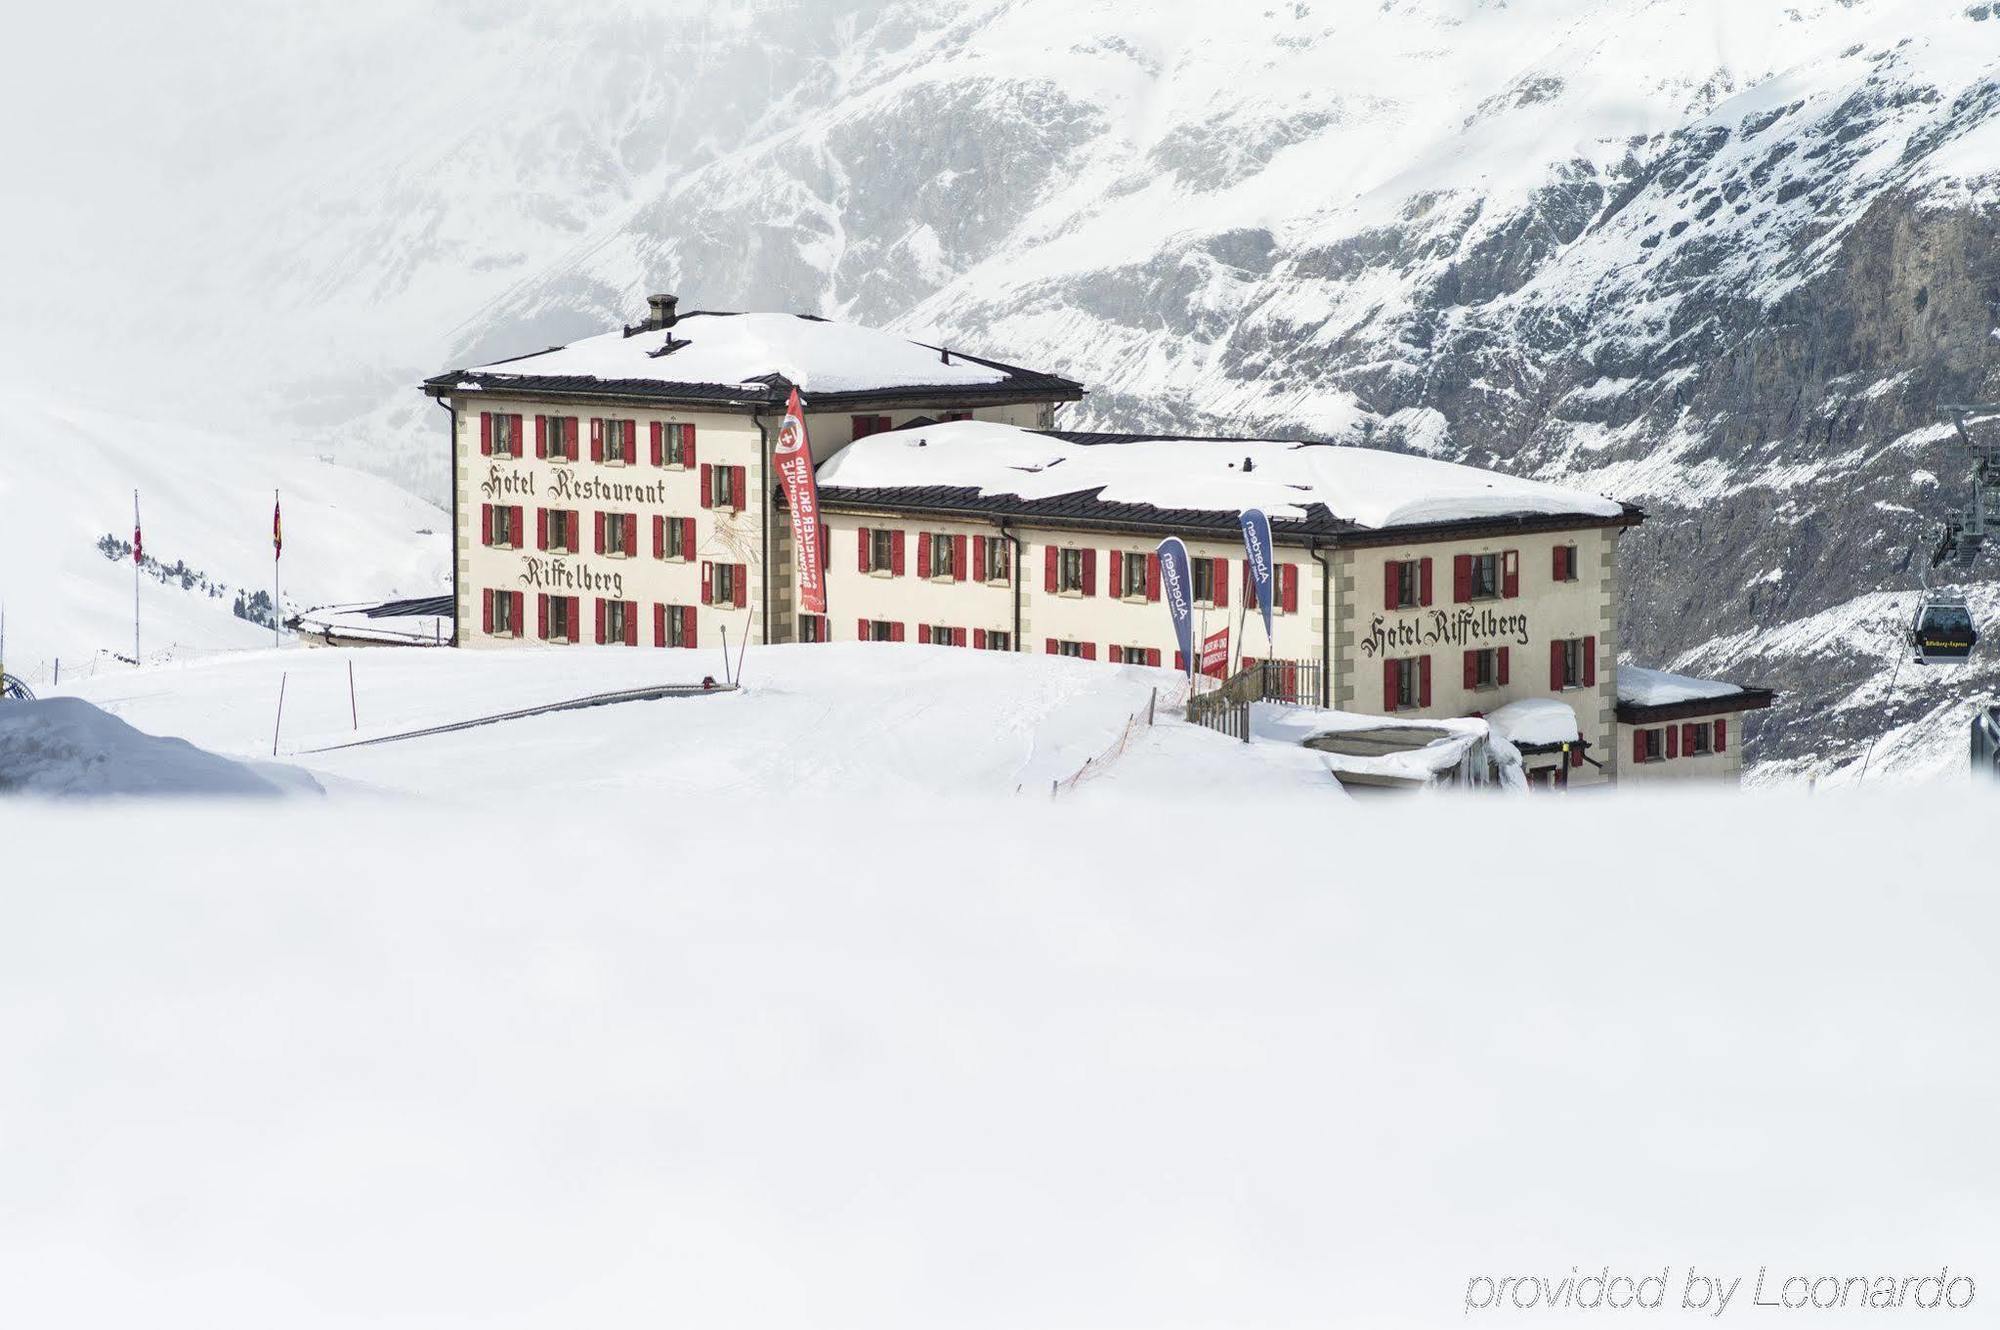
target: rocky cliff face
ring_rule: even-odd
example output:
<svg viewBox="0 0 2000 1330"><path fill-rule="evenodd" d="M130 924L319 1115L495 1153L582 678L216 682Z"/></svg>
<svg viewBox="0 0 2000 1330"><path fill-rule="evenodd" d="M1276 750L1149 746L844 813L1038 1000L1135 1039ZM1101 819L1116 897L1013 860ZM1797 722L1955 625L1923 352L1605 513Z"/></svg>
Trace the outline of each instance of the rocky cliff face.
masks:
<svg viewBox="0 0 2000 1330"><path fill-rule="evenodd" d="M2000 16L1994 5L1890 0L1391 0L1366 6L1302 0L1257 9L1178 0L1141 7L1101 0L729 0L700 9L629 0L584 14L442 11L424 32L438 84L399 119L302 114L293 142L348 168L270 193L255 225L205 242L245 248L269 322L314 328L312 361L284 360L290 342L244 349L324 445L435 491L443 482L436 423L406 387L427 371L561 340L630 316L648 289L677 289L690 307L777 307L849 315L1064 371L1096 386L1076 422L1364 440L1579 482L1647 505L1653 520L1627 540L1626 643L1639 660L1766 682L1788 696L1753 732L1767 775L1833 771L1887 729L1875 763L1909 771L1955 761L1966 693L2000 685L1992 667L1888 681L1915 580L1908 551L1965 480L1934 410L1941 399L2000 397L1995 231L2000 211ZM1991 579L1972 589L2000 641Z"/></svg>

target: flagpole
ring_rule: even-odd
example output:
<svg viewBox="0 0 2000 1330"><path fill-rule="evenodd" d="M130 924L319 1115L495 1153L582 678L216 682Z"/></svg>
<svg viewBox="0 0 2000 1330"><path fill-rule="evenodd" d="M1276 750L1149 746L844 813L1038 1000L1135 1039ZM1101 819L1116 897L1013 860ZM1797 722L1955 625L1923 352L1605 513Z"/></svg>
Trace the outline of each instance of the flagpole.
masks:
<svg viewBox="0 0 2000 1330"><path fill-rule="evenodd" d="M280 619L279 603L280 585L279 569L281 554L281 537L279 491L274 489L274 561L272 606L274 647L280 645L279 627Z"/></svg>

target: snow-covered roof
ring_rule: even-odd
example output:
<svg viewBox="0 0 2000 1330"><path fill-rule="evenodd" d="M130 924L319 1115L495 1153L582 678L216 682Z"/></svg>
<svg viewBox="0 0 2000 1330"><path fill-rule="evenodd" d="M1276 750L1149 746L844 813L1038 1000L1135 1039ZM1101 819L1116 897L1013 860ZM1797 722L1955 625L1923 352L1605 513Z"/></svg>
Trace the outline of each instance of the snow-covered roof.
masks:
<svg viewBox="0 0 2000 1330"><path fill-rule="evenodd" d="M1368 448L1316 443L1068 434L1029 430L996 422L967 421L880 433L851 444L820 467L821 486L848 491L947 488L975 491L980 498L1048 499L1094 492L1095 501L1229 514L1259 506L1275 521L1308 519L1311 506L1322 504L1335 520L1374 529L1486 518L1556 515L1615 518L1625 511L1618 502L1585 492L1430 458Z"/></svg>
<svg viewBox="0 0 2000 1330"><path fill-rule="evenodd" d="M773 378L782 378L806 395L925 391L988 393L1014 386L1076 386L1066 381L920 343L873 328L793 314L692 312L681 316L671 327L635 333L611 332L533 354L453 372L430 382L453 391L530 387L551 379L627 388L729 388L741 397L762 398L771 395Z"/></svg>
<svg viewBox="0 0 2000 1330"><path fill-rule="evenodd" d="M1620 665L1617 671L1617 698L1620 703L1641 706L1660 706L1735 696L1745 691L1741 686L1726 682L1701 679L1638 666Z"/></svg>
<svg viewBox="0 0 2000 1330"><path fill-rule="evenodd" d="M1567 703L1553 698L1527 698L1508 703L1488 713L1485 718L1493 731L1514 744L1536 747L1578 743L1581 737L1575 713Z"/></svg>

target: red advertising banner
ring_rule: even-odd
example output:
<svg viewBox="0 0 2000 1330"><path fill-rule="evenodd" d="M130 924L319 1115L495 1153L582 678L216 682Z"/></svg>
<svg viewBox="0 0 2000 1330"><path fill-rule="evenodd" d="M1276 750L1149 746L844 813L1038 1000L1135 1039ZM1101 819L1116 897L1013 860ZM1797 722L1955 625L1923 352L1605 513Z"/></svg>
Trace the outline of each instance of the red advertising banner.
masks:
<svg viewBox="0 0 2000 1330"><path fill-rule="evenodd" d="M821 550L821 524L813 463L798 393L794 387L774 449L774 462L789 508L794 549L798 609L805 613L824 615L828 611Z"/></svg>
<svg viewBox="0 0 2000 1330"><path fill-rule="evenodd" d="M1229 631L1226 627L1204 639L1201 654L1201 672L1221 678L1226 675L1229 653Z"/></svg>

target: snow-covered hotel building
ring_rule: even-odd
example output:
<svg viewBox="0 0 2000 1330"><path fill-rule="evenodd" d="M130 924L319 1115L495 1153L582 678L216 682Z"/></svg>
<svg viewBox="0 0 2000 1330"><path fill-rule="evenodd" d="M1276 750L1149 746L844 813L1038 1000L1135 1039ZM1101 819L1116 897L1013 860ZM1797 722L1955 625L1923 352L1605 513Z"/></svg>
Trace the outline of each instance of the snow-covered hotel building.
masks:
<svg viewBox="0 0 2000 1330"><path fill-rule="evenodd" d="M1521 699L1557 698L1575 714L1577 743L1524 749L1539 779L1582 784L1632 774L1698 774L1662 729L1656 752L1642 706L1620 695L1616 616L1619 536L1644 514L1601 496L1427 458L1334 444L1075 433L1054 428L1058 408L1085 395L1077 382L869 329L787 314L677 313L672 297L658 297L639 326L426 381L424 390L450 409L454 447L457 639L464 646L600 643L649 648L764 642L869 640L1068 655L1113 664L1177 664L1153 549L1165 535L1181 536L1193 557L1200 636L1227 626L1244 656L1319 662L1323 706L1404 717L1483 715ZM793 385L803 394L826 531L828 616L804 616L794 606L789 525L772 476L771 449ZM1271 518L1278 566L1273 642L1245 606L1238 510L1261 506ZM1733 776L1741 759L1727 717L1770 696L1742 691L1710 700L1701 774ZM1683 698L1671 705L1677 727L1696 723Z"/></svg>

